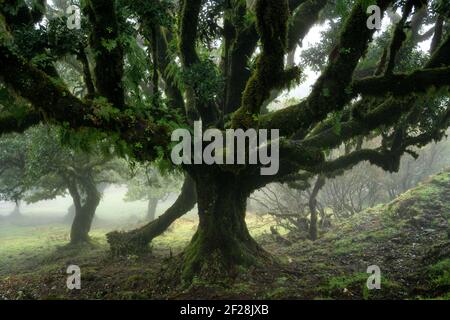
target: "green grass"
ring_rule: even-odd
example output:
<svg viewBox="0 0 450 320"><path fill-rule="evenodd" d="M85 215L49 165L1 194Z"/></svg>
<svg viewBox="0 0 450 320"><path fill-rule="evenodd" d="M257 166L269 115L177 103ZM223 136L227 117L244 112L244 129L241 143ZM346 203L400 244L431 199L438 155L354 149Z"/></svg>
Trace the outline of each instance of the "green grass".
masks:
<svg viewBox="0 0 450 320"><path fill-rule="evenodd" d="M367 244L363 243L361 239L351 238L347 238L345 239L337 240L335 243L335 248L334 250L335 254L339 255L343 255L351 253L359 253L363 252L363 250L367 248Z"/></svg>
<svg viewBox="0 0 450 320"><path fill-rule="evenodd" d="M48 257L57 251L57 249L68 244L69 240L69 226L58 224L54 224L43 226L18 226L11 224L0 224L0 275L10 274L17 272L33 272L36 267L39 267L39 262L44 259L49 261ZM105 230L95 229L90 234L93 241L96 245L106 248Z"/></svg>
<svg viewBox="0 0 450 320"><path fill-rule="evenodd" d="M442 260L435 264L429 267L429 274L431 279L431 283L435 288L448 287L450 290L450 258L449 258Z"/></svg>
<svg viewBox="0 0 450 320"><path fill-rule="evenodd" d="M57 248L65 247L69 242L70 226L62 224L53 224L37 226L22 226L9 223L0 223L0 276L17 273L33 272L35 268L39 267L40 262L44 260L49 263L51 259L66 257L60 256L62 251ZM152 246L164 249L171 248L180 250L187 245L195 232L197 227L197 219L188 217L177 220L162 236L158 237L153 241ZM257 217L254 215L249 215L247 220L251 234L256 237L268 232L273 222L270 217ZM90 236L96 249L92 253L93 255L98 254L108 254L108 247L105 235L112 230L104 228L96 228L90 231ZM67 256L74 255L78 253L69 251ZM134 228L134 225L126 228Z"/></svg>
<svg viewBox="0 0 450 320"><path fill-rule="evenodd" d="M161 236L156 238L153 242L153 246L168 247L183 247L187 245L197 229L198 222L196 218L189 218L180 219L174 222L172 226ZM266 233L270 233L270 227L276 224L271 216L257 216L253 214L248 214L246 220L251 235L256 238ZM282 234L286 232L279 232Z"/></svg>
<svg viewBox="0 0 450 320"><path fill-rule="evenodd" d="M386 277L381 276L381 288L377 289L369 290L367 286L367 281L371 274L365 273L355 273L348 276L339 276L330 278L327 285L321 287L321 291L328 295L341 294L344 292L349 292L349 297L353 295L359 298L367 299L376 298L379 294L383 294L382 290L387 291L395 290L400 288L399 284L386 278Z"/></svg>
<svg viewBox="0 0 450 320"><path fill-rule="evenodd" d="M275 223L270 216L247 215L247 222L251 235L260 240L268 251L273 253L288 269L293 268L294 273L280 274L269 272L259 276L258 281L253 278L246 278L246 270L240 270L239 274L244 276L235 284L225 288L210 288L208 283L195 282L199 297L214 291L229 297L254 297L280 299L289 297L310 298L390 299L417 298L449 299L448 290L450 283L450 258L440 261L431 266L424 265L414 260L409 261L409 255L405 254L404 267L384 264L381 282L381 290L369 290L366 284L370 274L364 273L367 263L377 263L379 258L401 256L405 253L418 254L410 248L412 242L422 241L424 246L431 245L428 232L411 231L410 224L416 218L421 218L420 225L425 227L442 225L442 217L449 219L448 212L444 212L448 201L447 190L438 191L439 184L447 183L446 176L439 181L425 184L404 194L390 204L368 209L350 219L336 221L332 230L322 235L317 242L299 240L288 246L267 239L271 237L263 237ZM0 223L0 280L10 279L22 291L21 279L26 279L32 284L47 281L53 285L61 275L62 269L68 264L76 264L83 268L83 277L91 287L86 295L95 298L107 297L124 299L148 297L152 293L148 290L157 286L154 281L156 273L169 255L169 249L176 255L188 244L196 230L198 221L194 215L187 215L177 221L162 235L151 243L155 250L150 255L110 258L105 234L112 230L117 230L119 222L101 221L96 225L104 227L95 229L90 233L93 243L89 249L68 246L70 226L57 223L31 227ZM422 280L420 290L412 292L412 288L405 286L403 279L407 276ZM128 222L124 221L120 228L127 230L137 228L139 218L130 218ZM103 285L112 282L121 288L110 292L103 289ZM446 230L435 228L440 234L439 241L445 241ZM61 290L55 297L68 297ZM43 297L54 294L45 291ZM108 206L107 211L114 210L114 206ZM282 235L287 230L279 230ZM139 293L135 288L142 289Z"/></svg>

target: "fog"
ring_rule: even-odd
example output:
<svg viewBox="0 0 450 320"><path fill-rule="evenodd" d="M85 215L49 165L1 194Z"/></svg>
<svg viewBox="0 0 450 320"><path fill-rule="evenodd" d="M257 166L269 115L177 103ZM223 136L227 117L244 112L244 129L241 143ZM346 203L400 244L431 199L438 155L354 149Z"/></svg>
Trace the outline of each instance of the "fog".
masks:
<svg viewBox="0 0 450 320"><path fill-rule="evenodd" d="M147 208L147 201L137 201L127 202L123 200L127 191L126 186L121 186L111 185L104 191L101 202L96 212L96 219L105 220L116 222L138 221L144 219ZM58 197L53 200L40 201L32 204L21 203L20 210L23 215L37 218L54 219L56 220L63 217L67 214L68 209L72 204L71 196L67 195L63 197ZM177 198L177 194L173 193L163 200L159 200L156 212L157 216L161 215L166 209L170 207ZM0 201L0 216L8 216L15 208L15 204L11 202ZM190 212L193 216L195 211Z"/></svg>

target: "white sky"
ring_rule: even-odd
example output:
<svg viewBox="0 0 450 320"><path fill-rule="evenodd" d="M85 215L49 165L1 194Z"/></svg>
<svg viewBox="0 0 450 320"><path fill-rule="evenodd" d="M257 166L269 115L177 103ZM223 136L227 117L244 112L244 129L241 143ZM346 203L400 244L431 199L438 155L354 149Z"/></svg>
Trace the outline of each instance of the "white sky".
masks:
<svg viewBox="0 0 450 320"><path fill-rule="evenodd" d="M290 98L302 99L308 96L311 91L311 87L316 81L320 74L311 70L309 67L301 71L305 79L300 85L292 89L288 92L286 91L278 97L279 98L268 107L272 110L280 108L283 104L283 100ZM295 61L297 65L300 63L300 58L301 52L313 46L321 41L321 37L320 32L325 30L327 28L327 24L317 25L310 29L309 33L306 36L303 41L303 47L297 49ZM375 37L377 36L386 30L390 23L389 19L385 17L382 22L382 26L381 30L375 33ZM431 39L420 43L419 47L423 52L428 52L431 43ZM426 30L431 26L427 26Z"/></svg>

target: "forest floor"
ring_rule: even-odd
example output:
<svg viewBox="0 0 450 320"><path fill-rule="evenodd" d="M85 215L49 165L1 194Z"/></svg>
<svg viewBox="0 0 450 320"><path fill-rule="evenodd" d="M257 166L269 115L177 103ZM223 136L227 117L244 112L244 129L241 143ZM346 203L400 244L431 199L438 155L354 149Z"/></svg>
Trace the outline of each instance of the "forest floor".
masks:
<svg viewBox="0 0 450 320"><path fill-rule="evenodd" d="M242 272L238 278L225 284L215 285L196 280L188 287L168 287L163 280L164 271L188 243L196 228L196 220L186 218L180 219L162 236L156 239L152 245L152 251L142 256L131 256L119 258L110 257L104 235L110 228L92 230L92 244L79 247L68 247L68 227L58 224L27 226L22 223L0 221L0 299L241 299L450 299L450 171L435 176L390 203L365 210L353 218L337 222L315 242L282 233L285 240L275 239L268 230L275 222L269 217L250 214L247 221L252 234L266 250L273 254L279 262L276 266L262 269L254 268ZM68 290L66 286L66 267L73 264L81 267L82 290ZM381 269L381 289L369 290L366 285L369 275L366 268L375 264Z"/></svg>

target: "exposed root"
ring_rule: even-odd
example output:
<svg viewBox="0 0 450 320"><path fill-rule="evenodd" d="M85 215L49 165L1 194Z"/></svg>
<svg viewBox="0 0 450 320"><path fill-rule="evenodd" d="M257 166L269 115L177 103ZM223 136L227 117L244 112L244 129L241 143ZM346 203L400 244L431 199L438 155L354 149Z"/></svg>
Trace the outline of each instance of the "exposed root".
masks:
<svg viewBox="0 0 450 320"><path fill-rule="evenodd" d="M256 270L264 270L268 268L275 268L280 269L279 261L259 246L241 246L235 250L241 250L240 256L230 256L230 254L218 248L214 250L207 252L199 248L199 244L195 242L195 237L190 245L179 255L166 260L159 274L158 281L159 286L157 290L171 292L190 290L194 287L201 286L205 286L209 287L213 286L225 288L244 279L254 278L258 271Z"/></svg>
<svg viewBox="0 0 450 320"><path fill-rule="evenodd" d="M138 230L135 232L119 232L117 231L111 232L106 235L110 247L111 255L115 256L140 255L149 251L150 249L148 242L145 238L139 237Z"/></svg>

